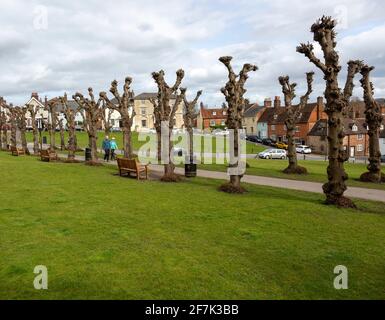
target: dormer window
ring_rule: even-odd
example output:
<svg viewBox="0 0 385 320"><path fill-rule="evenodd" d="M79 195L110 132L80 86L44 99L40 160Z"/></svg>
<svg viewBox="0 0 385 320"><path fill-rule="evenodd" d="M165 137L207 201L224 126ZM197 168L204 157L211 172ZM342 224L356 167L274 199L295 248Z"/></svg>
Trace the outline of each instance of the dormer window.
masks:
<svg viewBox="0 0 385 320"><path fill-rule="evenodd" d="M226 111L223 111L223 115L226 115Z"/></svg>
<svg viewBox="0 0 385 320"><path fill-rule="evenodd" d="M278 117L279 116L275 114L274 116L274 120L277 120Z"/></svg>
<svg viewBox="0 0 385 320"><path fill-rule="evenodd" d="M303 113L300 113L298 116L299 120L301 117L302 119Z"/></svg>
<svg viewBox="0 0 385 320"><path fill-rule="evenodd" d="M212 114L215 116L216 114L216 112L214 110Z"/></svg>
<svg viewBox="0 0 385 320"><path fill-rule="evenodd" d="M357 125L353 124L352 129L353 133L354 132L358 131L358 129Z"/></svg>
<svg viewBox="0 0 385 320"><path fill-rule="evenodd" d="M380 127L380 130L384 130L384 126L383 123Z"/></svg>

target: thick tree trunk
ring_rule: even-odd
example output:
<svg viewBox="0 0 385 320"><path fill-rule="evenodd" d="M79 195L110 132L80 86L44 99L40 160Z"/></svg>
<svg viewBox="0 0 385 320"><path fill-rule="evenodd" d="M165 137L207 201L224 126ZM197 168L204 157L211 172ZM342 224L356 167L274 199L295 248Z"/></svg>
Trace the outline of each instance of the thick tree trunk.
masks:
<svg viewBox="0 0 385 320"><path fill-rule="evenodd" d="M368 132L369 138L369 164L367 168L369 172L363 174L360 179L363 181L368 182L378 183L385 182L385 175L381 171L381 155L379 141L379 131L377 127L374 127L369 124L369 134Z"/></svg>
<svg viewBox="0 0 385 320"><path fill-rule="evenodd" d="M131 159L133 157L133 153L131 139L132 134L131 132L131 128L124 126L123 130L123 134L124 152L124 157L127 158Z"/></svg>
<svg viewBox="0 0 385 320"><path fill-rule="evenodd" d="M51 150L55 150L56 148L55 129L53 124L51 124L51 127L49 131L50 141L50 148Z"/></svg>
<svg viewBox="0 0 385 320"><path fill-rule="evenodd" d="M190 164L192 164L194 160L194 144L193 129L191 128L188 129L189 141L189 150Z"/></svg>
<svg viewBox="0 0 385 320"><path fill-rule="evenodd" d="M26 136L26 132L23 128L23 130L20 130L21 135L21 139L22 149L24 150L25 154L29 155L30 153L28 147Z"/></svg>
<svg viewBox="0 0 385 320"><path fill-rule="evenodd" d="M61 146L61 150L65 150L66 149L65 138L65 134L64 129L61 128L60 130Z"/></svg>
<svg viewBox="0 0 385 320"><path fill-rule="evenodd" d="M286 125L287 130L287 134L288 152L288 163L289 163L287 168L283 170L284 173L289 174L307 174L307 170L303 167L298 165L297 155L295 143L294 139L295 133L295 126Z"/></svg>
<svg viewBox="0 0 385 320"><path fill-rule="evenodd" d="M89 134L91 152L91 162L96 163L98 162L97 143L97 133L94 131L96 130L91 129L90 136Z"/></svg>
<svg viewBox="0 0 385 320"><path fill-rule="evenodd" d="M157 158L159 165L161 162L161 152L162 148L161 139L161 133L160 129L158 130L157 128L156 132L157 136Z"/></svg>
<svg viewBox="0 0 385 320"><path fill-rule="evenodd" d="M39 153L39 145L38 130L36 126L36 124L33 128L33 150L35 155L38 155Z"/></svg>
<svg viewBox="0 0 385 320"><path fill-rule="evenodd" d="M68 154L67 158L70 162L71 161L75 160L76 144L76 140L75 129L70 126L69 127L69 135L68 150Z"/></svg>
<svg viewBox="0 0 385 320"><path fill-rule="evenodd" d="M16 124L14 120L12 120L11 125L11 133L10 142L11 146L16 147L17 145L17 128Z"/></svg>
<svg viewBox="0 0 385 320"><path fill-rule="evenodd" d="M8 141L8 135L7 126L5 125L2 130L3 130L2 141L2 149L5 150L7 149Z"/></svg>

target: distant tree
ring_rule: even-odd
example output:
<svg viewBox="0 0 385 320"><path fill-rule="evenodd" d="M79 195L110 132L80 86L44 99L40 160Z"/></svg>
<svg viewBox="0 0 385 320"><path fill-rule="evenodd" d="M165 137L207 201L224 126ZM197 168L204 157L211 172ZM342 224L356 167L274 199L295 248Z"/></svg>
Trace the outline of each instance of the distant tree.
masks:
<svg viewBox="0 0 385 320"><path fill-rule="evenodd" d="M121 96L118 90L118 83L116 80L112 81L110 91L115 98L117 103L115 104L108 98L106 92L101 92L101 98L106 102L106 107L113 111L114 109L120 113L123 129L124 158L133 158L132 135L131 129L133 124L133 120L136 114L134 108L134 92L130 88L132 81L131 77L125 77L125 83L123 87L123 93Z"/></svg>
<svg viewBox="0 0 385 320"><path fill-rule="evenodd" d="M5 111L1 111L0 114L0 149L2 150L6 150L8 142L7 131L7 117ZM0 100L0 104L1 106L1 102Z"/></svg>
<svg viewBox="0 0 385 320"><path fill-rule="evenodd" d="M38 127L36 121L36 117L39 110L39 108L31 104L30 104L28 105L27 106L27 110L30 114L31 118L32 131L33 135L33 151L35 155L39 154L39 139L38 135L39 135Z"/></svg>
<svg viewBox="0 0 385 320"><path fill-rule="evenodd" d="M287 174L307 174L307 170L303 167L298 165L296 149L295 142L294 138L295 136L296 125L300 117L300 115L307 104L310 95L312 91L312 85L314 72L306 72L307 86L307 92L302 96L301 96L299 105L295 108L292 104L292 102L295 97L295 88L297 84L295 83L290 84L289 76L283 76L279 77L279 82L282 87L282 91L284 95L286 118L285 123L286 129L286 133L288 144L288 156L289 166L282 171Z"/></svg>
<svg viewBox="0 0 385 320"><path fill-rule="evenodd" d="M103 110L101 106L103 100L101 97L97 100L95 99L92 88L89 88L88 91L90 98L86 98L80 93L76 93L73 98L81 109L84 111L84 118L85 126L89 139L89 146L91 150L91 160L89 164L98 164L97 141L97 132L98 124L102 116Z"/></svg>
<svg viewBox="0 0 385 320"><path fill-rule="evenodd" d="M74 108L69 105L67 96L66 92L62 97L59 97L60 102L63 108L63 112L66 119L69 137L67 151L68 149L68 154L67 158L70 162L75 160L75 153L77 149L76 142L76 128L75 121L76 115L79 111L79 108Z"/></svg>
<svg viewBox="0 0 385 320"><path fill-rule="evenodd" d="M56 139L55 137L56 133L56 129L58 126L58 122L57 109L59 101L58 98L54 98L49 100L46 97L45 102L45 110L49 112L49 119L47 128L48 128L50 140L50 149L55 151L56 147Z"/></svg>
<svg viewBox="0 0 385 320"><path fill-rule="evenodd" d="M162 133L168 128L168 136L166 137L169 147L167 151L169 160L171 160L164 164L164 175L161 179L162 181L173 182L178 181L179 177L174 172L176 166L172 162L173 157L172 153L173 145L171 139L172 132L175 124L175 115L179 105L184 100L184 92L182 91L178 94L178 90L184 77L184 71L180 68L176 73L176 81L173 86L170 87L166 82L164 78L165 72L162 70L158 72L153 72L152 76L158 87L158 93L157 100L153 99L151 101L154 107L155 128L157 132L158 142L158 160L160 157L162 147L161 142ZM174 102L171 106L171 100L174 99Z"/></svg>
<svg viewBox="0 0 385 320"><path fill-rule="evenodd" d="M385 182L385 175L381 171L381 156L379 138L379 132L383 120L380 106L373 97L373 93L374 89L373 84L370 80L370 73L374 68L364 64L361 69L362 80L360 80L364 95L366 123L367 121L369 140L369 159L368 172L361 175L360 179L361 181L377 183Z"/></svg>
<svg viewBox="0 0 385 320"><path fill-rule="evenodd" d="M239 131L243 128L242 123L245 104L244 94L246 93L245 84L248 78L248 73L257 70L257 66L246 63L238 75L235 74L231 65L232 56L225 56L218 59L226 66L228 73L228 81L221 91L224 95L227 103L227 118L226 122L227 128L232 130L234 134L233 137L233 148L230 152L235 158L230 160L229 168L237 168L239 164L239 158L240 154L239 145ZM243 174L230 174L230 182L220 186L222 191L234 193L241 193L245 191L240 184Z"/></svg>
<svg viewBox="0 0 385 320"><path fill-rule="evenodd" d="M24 150L25 154L29 155L30 153L28 147L26 136L26 117L27 107L15 107L16 115L16 124L18 129L19 129L21 141L22 149Z"/></svg>
<svg viewBox="0 0 385 320"><path fill-rule="evenodd" d="M196 109L196 105L198 100L202 93L202 91L198 91L195 98L191 101L187 100L185 95L186 89L184 88L180 88L181 92L183 92L185 109L184 112L183 119L184 117L184 125L189 136L189 147L190 163L193 163L194 157L193 137L193 133L194 123L197 118L199 113Z"/></svg>
<svg viewBox="0 0 385 320"><path fill-rule="evenodd" d="M347 188L345 182L348 178L348 176L344 169L344 164L349 158L348 152L344 148L343 141L345 137L343 123L343 116L346 108L348 108L354 85L353 82L354 76L360 71L361 61L348 61L348 73L344 90L341 90L338 83L338 76L341 69L339 62L339 55L335 48L337 44L335 31L336 21L329 17L324 16L312 25L311 29L314 39L321 47L324 57L323 62L315 56L313 44L306 44L302 43L297 48L297 52L303 54L317 67L323 72L326 85L325 95L326 101L325 111L328 116L328 120L329 164L327 171L328 175L328 182L323 186L323 190L326 196L326 203L343 207L356 208L355 204L348 198L344 197L344 193Z"/></svg>

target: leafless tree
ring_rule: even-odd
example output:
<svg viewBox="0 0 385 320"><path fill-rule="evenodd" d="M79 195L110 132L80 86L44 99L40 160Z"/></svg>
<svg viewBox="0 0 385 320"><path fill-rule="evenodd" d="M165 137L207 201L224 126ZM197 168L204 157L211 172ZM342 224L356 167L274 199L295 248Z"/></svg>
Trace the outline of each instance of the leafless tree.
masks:
<svg viewBox="0 0 385 320"><path fill-rule="evenodd" d="M39 136L38 127L36 121L36 117L39 110L38 107L36 107L31 104L27 105L27 111L30 113L31 117L32 124L33 140L33 150L35 155L39 154L39 139L38 134Z"/></svg>
<svg viewBox="0 0 385 320"><path fill-rule="evenodd" d="M126 77L122 95L119 92L118 87L118 83L116 80L112 81L110 91L115 98L117 103L115 104L108 98L105 92L100 93L101 98L105 101L107 107L111 110L117 110L120 114L123 127L124 158L133 158L132 137L131 139L132 134L131 129L133 124L133 120L136 115L134 108L134 92L130 88L132 81L132 77Z"/></svg>
<svg viewBox="0 0 385 320"><path fill-rule="evenodd" d="M184 98L184 91L178 92L178 90L184 77L184 71L180 68L176 73L176 80L173 86L170 87L166 82L164 78L165 73L162 69L158 72L153 72L152 76L158 87L158 95L156 100L152 99L151 101L154 107L154 115L155 121L154 125L157 132L158 142L158 158L160 158L161 150L163 149L161 137L161 133L167 132L168 128L168 136L163 137L169 144L168 150L163 150L168 153L168 159L171 160L164 164L164 175L161 179L162 181L173 182L178 181L179 177L174 173L175 167L174 163L172 161L173 157L172 153L173 145L171 139L172 133L175 123L175 115L178 107ZM171 100L175 100L172 105Z"/></svg>
<svg viewBox="0 0 385 320"><path fill-rule="evenodd" d="M20 134L22 149L24 150L25 154L29 155L30 154L27 143L26 134L26 117L27 107L14 107L14 109L16 113L16 121L17 129L19 130Z"/></svg>
<svg viewBox="0 0 385 320"><path fill-rule="evenodd" d="M246 93L245 84L248 78L248 73L257 70L257 66L250 64L245 64L239 74L235 74L231 65L232 56L225 56L218 59L226 66L228 73L228 81L221 91L224 95L228 106L227 111L227 119L226 124L228 128L233 131L233 143L229 144L233 146L233 150L230 150L230 154L234 155L234 159L230 159L229 168L237 168L239 164L240 151L239 148L239 132L242 128L242 122L245 105L244 93ZM241 193L245 191L240 185L242 174L230 174L230 182L220 186L222 191L234 193Z"/></svg>
<svg viewBox="0 0 385 320"><path fill-rule="evenodd" d="M56 147L56 141L55 137L56 133L56 129L58 125L57 107L59 102L59 98L55 98L48 100L46 97L45 102L45 110L49 112L49 124L47 127L49 132L50 140L50 149L55 151Z"/></svg>
<svg viewBox="0 0 385 320"><path fill-rule="evenodd" d="M307 86L307 92L302 96L301 96L299 105L295 108L292 104L292 102L295 97L295 89L297 85L296 83L290 83L289 76L283 76L279 77L279 83L281 84L284 97L286 112L285 127L286 125L286 133L288 144L288 158L289 164L287 168L283 170L284 173L289 174L307 174L307 170L303 167L298 165L296 149L294 138L295 136L296 125L304 108L307 105L309 97L312 91L312 85L314 72L306 72Z"/></svg>
<svg viewBox="0 0 385 320"><path fill-rule="evenodd" d="M361 175L360 179L361 181L378 183L385 182L385 175L381 171L381 156L379 140L379 132L383 120L380 107L373 96L374 89L373 84L370 80L370 72L375 68L364 64L361 69L362 80L360 80L364 95L364 100L366 107L365 111L366 121L368 126L369 144L369 159L368 172Z"/></svg>
<svg viewBox="0 0 385 320"><path fill-rule="evenodd" d="M77 148L76 143L76 132L75 119L76 115L79 111L79 109L77 108L71 108L68 102L67 94L66 93L61 97L59 97L60 102L62 106L64 115L66 119L69 137L68 144L68 161L71 161L70 162L75 160L75 153Z"/></svg>
<svg viewBox="0 0 385 320"><path fill-rule="evenodd" d="M60 132L60 137L61 145L60 149L63 150L67 149L66 148L65 137L65 129L64 120L65 119L61 118L57 120Z"/></svg>
<svg viewBox="0 0 385 320"><path fill-rule="evenodd" d="M8 142L7 131L7 117L5 111L1 111L0 114L0 149L2 150L6 150ZM0 105L2 105L1 102L0 100Z"/></svg>
<svg viewBox="0 0 385 320"><path fill-rule="evenodd" d="M194 157L194 152L193 143L194 145L193 137L193 133L194 123L197 118L199 114L199 113L196 109L196 105L200 96L201 96L202 92L203 91L198 91L195 98L191 101L188 101L185 95L186 89L184 88L179 89L183 92L184 98L184 102L185 108L183 117L184 119L184 125L188 133L189 137L189 149L190 163L193 163Z"/></svg>
<svg viewBox="0 0 385 320"><path fill-rule="evenodd" d="M2 99L2 106L6 111L6 116L8 120L10 127L10 144L13 148L17 146L17 111L11 102L9 105L6 101Z"/></svg>
<svg viewBox="0 0 385 320"><path fill-rule="evenodd" d="M97 141L97 132L98 124L102 116L103 110L101 107L103 100L101 97L97 100L95 99L92 88L88 88L89 98L85 98L81 93L76 93L73 98L81 109L83 109L84 113L84 125L87 131L89 139L89 146L91 150L91 159L90 164L98 164Z"/></svg>
<svg viewBox="0 0 385 320"><path fill-rule="evenodd" d="M297 47L297 52L303 54L317 67L323 72L326 85L325 95L326 99L325 111L328 116L328 120L329 164L327 171L328 177L328 182L322 187L326 196L326 203L336 205L342 207L348 207L355 208L355 204L350 199L343 196L347 188L345 182L349 178L344 169L344 164L348 159L348 153L343 144L344 135L343 118L344 112L348 108L354 85L353 83L354 77L361 69L362 61L348 61L348 73L344 89L342 91L338 83L338 76L341 69L339 62L339 55L335 48L337 44L335 31L336 21L330 17L324 16L311 26L311 30L314 39L321 47L324 57L324 61L322 61L315 56L313 45L303 43Z"/></svg>

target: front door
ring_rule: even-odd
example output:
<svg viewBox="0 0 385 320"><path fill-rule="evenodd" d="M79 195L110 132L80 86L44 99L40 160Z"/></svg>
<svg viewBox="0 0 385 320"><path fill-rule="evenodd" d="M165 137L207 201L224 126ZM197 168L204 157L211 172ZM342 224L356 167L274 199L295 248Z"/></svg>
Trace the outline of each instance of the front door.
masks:
<svg viewBox="0 0 385 320"><path fill-rule="evenodd" d="M356 147L352 146L350 148L350 157L353 158L355 157L355 148Z"/></svg>

